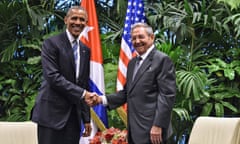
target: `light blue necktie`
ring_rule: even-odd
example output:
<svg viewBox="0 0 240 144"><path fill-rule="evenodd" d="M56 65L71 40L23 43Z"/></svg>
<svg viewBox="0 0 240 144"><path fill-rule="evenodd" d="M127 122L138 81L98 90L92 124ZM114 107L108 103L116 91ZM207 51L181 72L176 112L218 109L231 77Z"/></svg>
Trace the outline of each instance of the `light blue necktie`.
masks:
<svg viewBox="0 0 240 144"><path fill-rule="evenodd" d="M73 43L73 48L72 46L73 50L74 58L75 66L76 70L75 68L76 74L77 77L78 73L77 75L78 69L78 45L77 40L74 40Z"/></svg>

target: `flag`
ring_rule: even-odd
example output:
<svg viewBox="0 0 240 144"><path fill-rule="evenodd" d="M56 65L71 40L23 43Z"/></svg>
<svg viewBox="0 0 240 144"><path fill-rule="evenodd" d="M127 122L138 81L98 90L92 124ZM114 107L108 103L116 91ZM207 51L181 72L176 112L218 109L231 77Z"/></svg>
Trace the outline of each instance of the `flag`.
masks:
<svg viewBox="0 0 240 144"><path fill-rule="evenodd" d="M88 23L86 27L84 29L80 36L80 40L91 49L90 71L90 79L89 83L91 92L95 92L99 95L105 95L104 75L103 62L99 32L98 23L95 6L94 0L82 0L81 2L81 6L87 11L88 17ZM93 129L92 133L90 137L89 137L86 142L86 138L82 137L81 138L80 144L84 144L89 142L88 140L90 138L94 136L97 131L97 123L103 123L106 128L108 126L107 115L107 111L104 106L100 105L98 105L93 107L93 110L91 110L91 114L92 122ZM94 116L92 116L93 113Z"/></svg>
<svg viewBox="0 0 240 144"><path fill-rule="evenodd" d="M135 50L132 45L131 40L131 26L135 23L142 22L146 22L146 19L144 11L144 5L143 0L128 0L128 5L126 14L124 27L123 31L123 35L121 41L121 45L119 59L118 67L117 80L117 91L122 90L124 85L125 85L126 81L127 66L130 59L137 55L136 54ZM126 109L126 107L123 108Z"/></svg>

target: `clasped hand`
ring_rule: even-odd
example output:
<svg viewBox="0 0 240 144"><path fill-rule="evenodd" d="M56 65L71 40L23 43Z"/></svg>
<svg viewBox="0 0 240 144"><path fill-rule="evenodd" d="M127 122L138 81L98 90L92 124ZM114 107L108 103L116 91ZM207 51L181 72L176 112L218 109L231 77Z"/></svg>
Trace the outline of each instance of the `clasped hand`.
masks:
<svg viewBox="0 0 240 144"><path fill-rule="evenodd" d="M86 101L87 105L92 106L94 106L101 103L101 99L99 95L98 97L98 94L94 92L90 93L92 92L86 92L85 97L84 95L85 103Z"/></svg>

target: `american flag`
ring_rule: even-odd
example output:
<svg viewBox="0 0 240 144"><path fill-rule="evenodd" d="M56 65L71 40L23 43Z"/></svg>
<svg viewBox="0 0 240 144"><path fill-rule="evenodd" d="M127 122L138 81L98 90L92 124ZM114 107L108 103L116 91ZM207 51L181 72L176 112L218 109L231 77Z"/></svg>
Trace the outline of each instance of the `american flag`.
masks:
<svg viewBox="0 0 240 144"><path fill-rule="evenodd" d="M125 20L123 36L122 36L120 53L119 60L118 68L117 81L117 91L122 90L124 85L126 82L126 75L128 62L129 62L131 58L132 58L136 55L135 50L132 45L131 40L131 26L135 23L142 22L146 22L146 19L144 11L144 5L143 0L129 0L128 2L128 6Z"/></svg>

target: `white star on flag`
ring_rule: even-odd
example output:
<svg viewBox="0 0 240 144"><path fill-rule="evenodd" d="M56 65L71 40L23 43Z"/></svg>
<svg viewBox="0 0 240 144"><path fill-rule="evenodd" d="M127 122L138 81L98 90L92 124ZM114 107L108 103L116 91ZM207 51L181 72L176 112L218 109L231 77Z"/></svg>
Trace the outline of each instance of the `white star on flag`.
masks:
<svg viewBox="0 0 240 144"><path fill-rule="evenodd" d="M81 39L82 35L88 42L89 40L88 36L88 32L92 31L94 28L95 27L90 26L85 26L84 30L81 32L80 37Z"/></svg>

